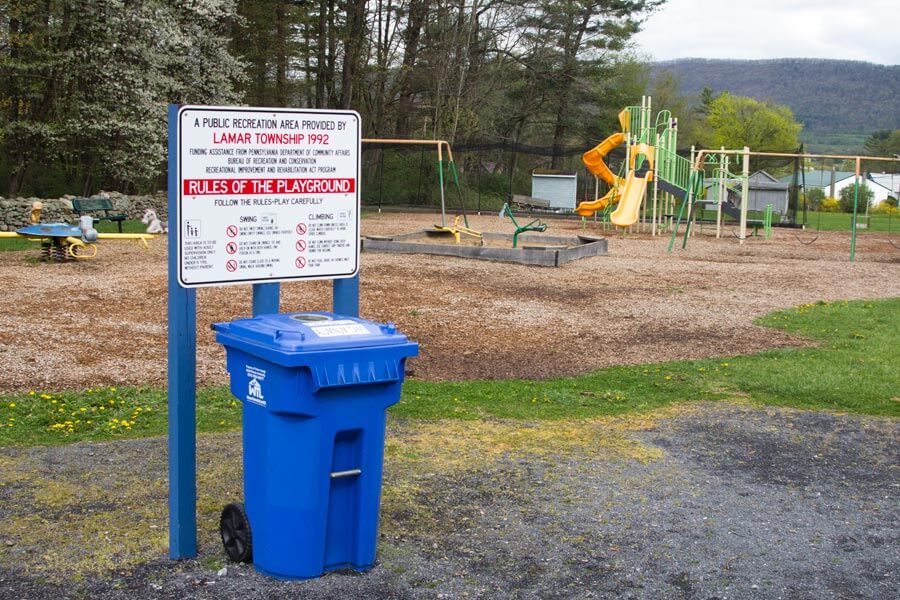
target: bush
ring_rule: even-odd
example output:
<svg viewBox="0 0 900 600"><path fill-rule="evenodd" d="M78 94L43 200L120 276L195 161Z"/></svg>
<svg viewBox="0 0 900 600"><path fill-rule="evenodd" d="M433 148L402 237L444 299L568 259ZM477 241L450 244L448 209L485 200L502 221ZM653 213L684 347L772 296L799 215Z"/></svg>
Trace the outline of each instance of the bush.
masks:
<svg viewBox="0 0 900 600"><path fill-rule="evenodd" d="M852 213L854 205L855 185L848 185L841 190L840 195L840 206L842 212ZM867 205L874 198L874 192L864 184L859 186L859 193L857 201L857 212L864 212Z"/></svg>
<svg viewBox="0 0 900 600"><path fill-rule="evenodd" d="M832 198L825 198L820 201L818 208L819 212L825 212L834 213L841 212L841 208L839 200Z"/></svg>
<svg viewBox="0 0 900 600"><path fill-rule="evenodd" d="M805 201L808 210L816 211L820 209L821 202L825 199L825 192L820 188L812 188L805 191Z"/></svg>
<svg viewBox="0 0 900 600"><path fill-rule="evenodd" d="M900 214L900 209L897 208L896 204L891 203L892 198L888 198L888 199L881 202L875 207L871 209L870 214L880 214L887 215Z"/></svg>

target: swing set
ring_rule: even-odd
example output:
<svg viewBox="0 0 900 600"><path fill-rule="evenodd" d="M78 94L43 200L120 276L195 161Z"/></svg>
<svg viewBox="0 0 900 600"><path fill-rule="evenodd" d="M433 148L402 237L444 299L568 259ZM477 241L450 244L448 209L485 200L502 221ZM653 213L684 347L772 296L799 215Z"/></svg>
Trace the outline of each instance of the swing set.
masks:
<svg viewBox="0 0 900 600"><path fill-rule="evenodd" d="M740 150L710 149L699 150L694 157L692 174L702 181L703 166L709 155L718 155L721 160L731 156L740 156L743 160L742 187L742 203L740 217L740 231L739 242L743 243L746 238L747 218L747 179L749 172L749 156L793 158L804 160L819 159L854 160L855 164L854 193L851 227L850 252L850 262L855 262L857 239L860 188L862 184L861 160L888 162L900 162L900 157L883 157L798 153L790 153L751 151L747 146ZM699 189L691 188L685 196L668 248L670 253L679 228L685 208L689 210L699 197ZM685 248L690 232L689 221L683 244ZM819 236L806 242L797 237L802 245L812 244ZM887 240L893 247L898 248L891 239Z"/></svg>
<svg viewBox="0 0 900 600"><path fill-rule="evenodd" d="M461 236L466 235L478 240L482 240L482 234L470 227L464 204L455 162L449 142L445 140L378 139L373 138L365 138L361 140L365 144L404 145L422 146L422 166L424 166L424 156L425 148L429 146L435 147L437 152L441 211L441 225L436 224L430 233L440 235L452 235L458 244L461 240ZM459 202L459 213L455 217L452 225L448 224L446 213L444 166L444 152L446 148L447 162Z"/></svg>

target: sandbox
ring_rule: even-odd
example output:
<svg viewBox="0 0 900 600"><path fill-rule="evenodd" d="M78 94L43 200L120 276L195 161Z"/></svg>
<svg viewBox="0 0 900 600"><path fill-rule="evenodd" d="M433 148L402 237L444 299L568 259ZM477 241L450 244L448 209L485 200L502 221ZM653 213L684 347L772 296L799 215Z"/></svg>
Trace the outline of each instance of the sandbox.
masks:
<svg viewBox="0 0 900 600"><path fill-rule="evenodd" d="M583 235L553 236L534 234L523 234L518 236L517 247L513 248L513 235L501 233L483 233L481 238L462 235L459 241L452 235L444 231L425 229L409 233L390 236L368 236L362 239L362 250L370 252L388 252L412 254L429 254L552 267L557 267L572 261L587 257L607 254L607 239L600 237Z"/></svg>

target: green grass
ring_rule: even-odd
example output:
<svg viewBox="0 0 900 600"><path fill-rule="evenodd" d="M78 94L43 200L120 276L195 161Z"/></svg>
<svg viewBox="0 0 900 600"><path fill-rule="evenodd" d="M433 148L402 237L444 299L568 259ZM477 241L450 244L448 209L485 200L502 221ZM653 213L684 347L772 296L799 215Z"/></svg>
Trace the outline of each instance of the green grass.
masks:
<svg viewBox="0 0 900 600"><path fill-rule="evenodd" d="M578 377L538 381L517 380L453 382L406 381L400 403L390 410L394 416L413 419L580 419L648 411L672 404L702 400L739 399L762 404L900 417L900 370L896 367L900 322L900 298L891 300L819 303L773 313L759 320L759 324L816 340L817 347L773 350L750 356L609 368ZM54 444L83 440L103 440L166 434L166 392L150 388L104 388L55 394L35 392L0 396L0 446ZM240 427L240 406L224 386L198 390L197 417L201 432L228 430ZM765 335L765 331L747 329L746 335Z"/></svg>
<svg viewBox="0 0 900 600"><path fill-rule="evenodd" d="M34 250L36 251L40 249L40 243L23 238L0 238L0 252L7 251ZM123 233L145 233L147 226L139 220L127 220L123 222ZM101 233L118 233L118 227L114 222L95 222L94 227ZM102 239L99 243L103 243Z"/></svg>
<svg viewBox="0 0 900 600"><path fill-rule="evenodd" d="M53 393L32 391L22 394L0 396L0 446L17 445L48 445L86 440L95 441L155 436L165 434L167 426L167 394L165 390L145 387L135 388L102 387L78 391ZM199 431L210 432L234 429L240 425L240 405L224 386L197 390L197 422Z"/></svg>
<svg viewBox="0 0 900 600"><path fill-rule="evenodd" d="M845 213L809 212L807 218L807 229L811 230L832 231L844 231L850 233L853 214ZM900 214L891 215L879 213L872 213L868 217L863 214L858 215L857 222L862 225L857 229L860 234L868 232L890 232L900 234ZM708 221L716 221L716 210L704 210L697 216L701 219ZM762 221L764 217L763 213L756 211L748 211L748 220ZM723 216L725 225L736 226L737 222L727 216ZM777 214L774 218L777 225Z"/></svg>
<svg viewBox="0 0 900 600"><path fill-rule="evenodd" d="M809 212L807 219L807 228L812 230L833 231L851 231L852 213ZM857 218L857 223L866 227L857 229L859 233L872 232L887 232L900 233L900 214L891 215L878 213L869 215L859 214Z"/></svg>

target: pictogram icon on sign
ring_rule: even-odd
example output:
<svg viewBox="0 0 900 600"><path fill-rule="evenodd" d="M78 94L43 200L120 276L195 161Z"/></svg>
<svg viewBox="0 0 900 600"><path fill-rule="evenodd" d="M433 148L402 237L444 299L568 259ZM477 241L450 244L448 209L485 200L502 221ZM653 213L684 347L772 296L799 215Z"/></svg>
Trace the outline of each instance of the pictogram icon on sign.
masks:
<svg viewBox="0 0 900 600"><path fill-rule="evenodd" d="M226 263L226 268L229 272L233 272L237 270L238 266L238 265L237 261L233 260L228 260Z"/></svg>
<svg viewBox="0 0 900 600"><path fill-rule="evenodd" d="M306 265L306 260L305 258L301 256L302 257L297 257L296 261L295 259L295 264L298 269L303 269Z"/></svg>
<svg viewBox="0 0 900 600"><path fill-rule="evenodd" d="M226 228L226 235L229 237L236 237L238 234L238 229L235 225L231 225Z"/></svg>
<svg viewBox="0 0 900 600"><path fill-rule="evenodd" d="M225 249L228 254L234 254L236 253L238 249L238 245L234 242L230 242L226 245Z"/></svg>
<svg viewBox="0 0 900 600"><path fill-rule="evenodd" d="M307 230L307 225L304 223L300 223L296 226L296 230L297 234L302 235L306 234Z"/></svg>
<svg viewBox="0 0 900 600"><path fill-rule="evenodd" d="M307 246L306 242L305 241L301 239L296 242L295 246L296 250L300 252L304 252L306 250Z"/></svg>

